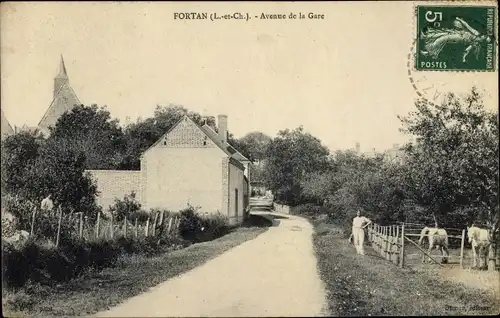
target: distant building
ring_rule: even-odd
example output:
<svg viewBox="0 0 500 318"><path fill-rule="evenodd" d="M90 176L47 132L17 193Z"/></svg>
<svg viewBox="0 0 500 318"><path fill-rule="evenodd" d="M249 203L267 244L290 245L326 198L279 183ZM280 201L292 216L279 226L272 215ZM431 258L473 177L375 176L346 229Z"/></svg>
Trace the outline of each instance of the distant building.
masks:
<svg viewBox="0 0 500 318"><path fill-rule="evenodd" d="M374 158L379 155L384 155L387 161L388 160L403 160L404 156L404 151L400 145L395 143L390 149L383 151L377 151L376 148L372 148L371 150L367 151L361 151L360 143L356 141L355 147L354 149L350 149L350 150L355 151L358 155L362 155L368 158Z"/></svg>
<svg viewBox="0 0 500 318"><path fill-rule="evenodd" d="M393 147L385 151L384 154L385 154L387 159L390 160L394 161L395 160L400 161L404 159L404 151L400 145L398 144L393 144Z"/></svg>

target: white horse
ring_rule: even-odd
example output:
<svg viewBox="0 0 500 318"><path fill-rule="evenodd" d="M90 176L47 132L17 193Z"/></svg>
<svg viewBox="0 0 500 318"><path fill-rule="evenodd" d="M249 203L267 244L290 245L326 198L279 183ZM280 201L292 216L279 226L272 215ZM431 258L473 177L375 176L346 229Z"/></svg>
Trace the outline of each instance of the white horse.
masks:
<svg viewBox="0 0 500 318"><path fill-rule="evenodd" d="M447 263L449 254L448 249L448 237L447 233L445 229L441 228L433 227L435 228L424 227L421 232L419 241L419 245L422 245L423 239L427 233L429 244L428 252L429 256L434 246L436 249L440 248L442 253L442 263ZM423 264L427 259L424 254L424 256L422 260Z"/></svg>
<svg viewBox="0 0 500 318"><path fill-rule="evenodd" d="M473 226L467 228L467 232L468 240L472 247L473 257L473 267L477 267L477 252L479 251L480 268L487 265L486 258L487 254L487 249L491 243L490 241L489 234L488 230L477 227L473 225ZM485 262L482 264L483 260Z"/></svg>

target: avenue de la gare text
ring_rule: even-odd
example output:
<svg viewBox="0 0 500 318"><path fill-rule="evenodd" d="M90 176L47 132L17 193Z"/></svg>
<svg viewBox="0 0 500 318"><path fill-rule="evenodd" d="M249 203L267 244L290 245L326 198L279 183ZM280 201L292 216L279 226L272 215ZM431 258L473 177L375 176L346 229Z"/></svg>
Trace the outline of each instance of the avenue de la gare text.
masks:
<svg viewBox="0 0 500 318"><path fill-rule="evenodd" d="M191 12L174 12L173 15L174 20L207 20L209 19L213 20L220 19L246 19L246 17L251 18L251 16L247 13L238 13L240 12L226 14L216 13L209 13L205 12L201 13ZM252 17L263 20L271 19L275 20L296 19L311 19L320 20L325 19L325 14L313 13L315 12L304 13L298 12L300 13L292 13L286 14L282 13L278 14L274 13L262 13L259 15L255 15Z"/></svg>

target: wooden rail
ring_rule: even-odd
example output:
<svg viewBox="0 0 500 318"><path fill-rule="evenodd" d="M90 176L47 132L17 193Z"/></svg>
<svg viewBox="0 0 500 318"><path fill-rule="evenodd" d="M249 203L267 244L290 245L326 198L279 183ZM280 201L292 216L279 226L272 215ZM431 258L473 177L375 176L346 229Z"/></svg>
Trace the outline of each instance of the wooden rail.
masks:
<svg viewBox="0 0 500 318"><path fill-rule="evenodd" d="M407 229L405 222L394 225L390 225L382 226L372 222L367 228L368 238L374 251L387 260L401 267L406 265L405 259L407 255L405 253L405 242L409 242L416 247L423 256L431 259L435 263L440 266L444 266L435 259L417 243L410 239L413 237L419 237L422 235L418 234L408 233L408 230L418 230L414 228ZM449 235L448 238L452 238L461 239L460 262L461 266L463 266L464 247L465 237L465 230L462 230L462 235ZM443 257L450 259L450 254ZM423 235L428 237L428 234Z"/></svg>

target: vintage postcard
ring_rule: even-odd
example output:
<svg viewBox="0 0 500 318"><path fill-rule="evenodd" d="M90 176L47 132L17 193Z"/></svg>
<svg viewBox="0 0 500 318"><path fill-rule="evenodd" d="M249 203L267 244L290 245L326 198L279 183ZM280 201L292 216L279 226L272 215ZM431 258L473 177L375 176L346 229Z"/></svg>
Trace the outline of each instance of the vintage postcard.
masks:
<svg viewBox="0 0 500 318"><path fill-rule="evenodd" d="M2 274L2 316L198 317L432 316L489 315L500 314L500 256L498 74L498 2L486 1L195 2L5 2L0 3Z"/></svg>

